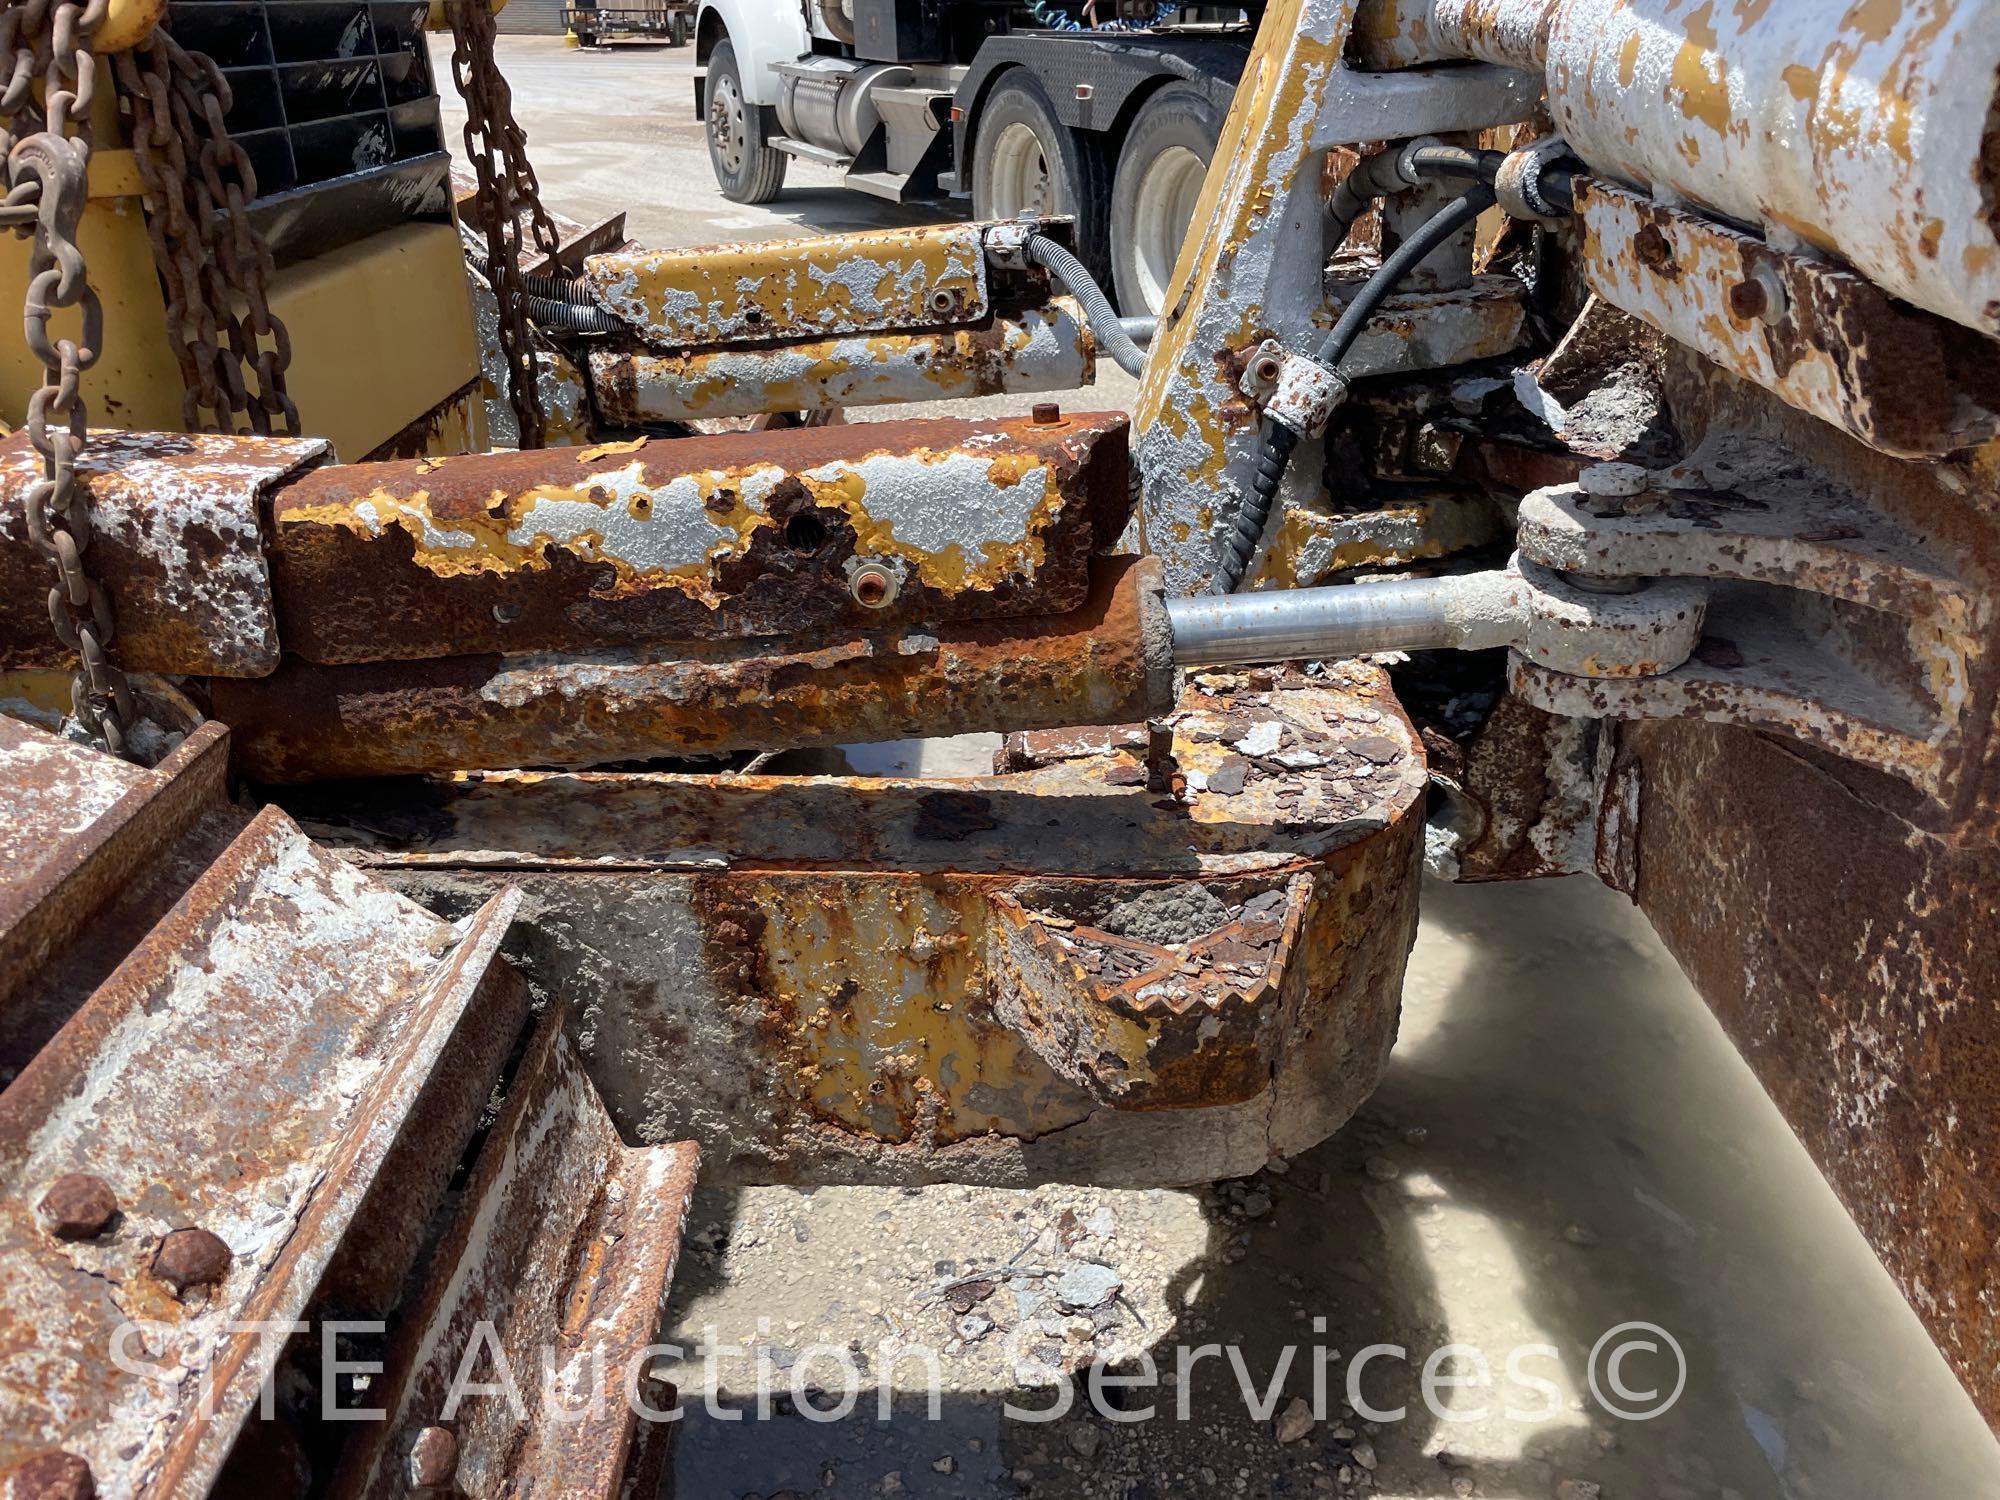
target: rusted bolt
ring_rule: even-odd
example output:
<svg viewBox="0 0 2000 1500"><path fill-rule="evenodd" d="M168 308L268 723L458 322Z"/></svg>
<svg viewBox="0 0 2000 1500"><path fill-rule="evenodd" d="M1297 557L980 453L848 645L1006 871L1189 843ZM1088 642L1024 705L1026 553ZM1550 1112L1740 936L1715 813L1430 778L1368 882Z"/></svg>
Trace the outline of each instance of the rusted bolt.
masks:
<svg viewBox="0 0 2000 1500"><path fill-rule="evenodd" d="M893 602L899 587L897 577L886 567L878 563L865 563L855 569L850 579L850 590L853 598L867 608L883 608Z"/></svg>
<svg viewBox="0 0 2000 1500"><path fill-rule="evenodd" d="M1769 326L1785 322L1789 312L1789 297L1782 279L1775 269L1768 265L1758 265L1742 280L1733 284L1726 294L1727 305L1733 317L1740 321L1761 321Z"/></svg>
<svg viewBox="0 0 2000 1500"><path fill-rule="evenodd" d="M1727 295L1728 306L1733 316L1744 321L1761 318L1768 304L1768 296L1763 286L1755 280L1746 280L1730 286Z"/></svg>
<svg viewBox="0 0 2000 1500"><path fill-rule="evenodd" d="M442 1489L451 1485L455 1478L458 1459L458 1443L452 1430L439 1426L427 1426L418 1433L411 1446L408 1457L408 1472L410 1485L416 1489Z"/></svg>
<svg viewBox="0 0 2000 1500"><path fill-rule="evenodd" d="M103 1179L90 1174L70 1173L57 1178L38 1205L44 1226L56 1238L73 1241L93 1238L104 1232L119 1210L115 1194Z"/></svg>
<svg viewBox="0 0 2000 1500"><path fill-rule="evenodd" d="M1253 377L1262 383L1271 384L1277 381L1282 372L1282 362L1274 355L1262 355L1251 366Z"/></svg>
<svg viewBox="0 0 2000 1500"><path fill-rule="evenodd" d="M1641 227L1634 237L1633 246L1635 253L1642 264L1663 275L1672 276L1677 272L1671 245L1656 225L1648 224Z"/></svg>
<svg viewBox="0 0 2000 1500"><path fill-rule="evenodd" d="M942 314L947 314L955 310L958 300L955 293L947 289L940 288L930 293L929 304L933 311Z"/></svg>
<svg viewBox="0 0 2000 1500"><path fill-rule="evenodd" d="M170 1231L164 1238L154 1260L153 1273L173 1287L177 1295L184 1296L190 1288L218 1283L227 1275L233 1255L226 1243L209 1231L194 1226Z"/></svg>
<svg viewBox="0 0 2000 1500"><path fill-rule="evenodd" d="M30 1457L7 1472L0 1491L14 1500L94 1500L97 1493L93 1474L88 1463L82 1457L60 1450L49 1450Z"/></svg>
<svg viewBox="0 0 2000 1500"><path fill-rule="evenodd" d="M1054 402L1038 402L1033 405L1031 412L1033 422L1040 425L1051 425L1061 422L1062 416L1060 405Z"/></svg>

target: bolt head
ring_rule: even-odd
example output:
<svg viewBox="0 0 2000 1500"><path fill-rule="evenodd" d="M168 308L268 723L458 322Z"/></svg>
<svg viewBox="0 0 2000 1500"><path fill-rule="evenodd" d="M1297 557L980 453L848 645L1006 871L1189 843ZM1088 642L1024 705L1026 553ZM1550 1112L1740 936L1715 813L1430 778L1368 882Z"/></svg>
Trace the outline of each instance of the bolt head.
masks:
<svg viewBox="0 0 2000 1500"><path fill-rule="evenodd" d="M423 1428L414 1439L408 1455L408 1473L411 1486L417 1489L441 1489L451 1485L455 1478L458 1456L458 1444L455 1434L447 1428L433 1425Z"/></svg>
<svg viewBox="0 0 2000 1500"><path fill-rule="evenodd" d="M940 313L948 313L957 306L957 295L948 289L941 288L930 293L929 303L933 310Z"/></svg>
<svg viewBox="0 0 2000 1500"><path fill-rule="evenodd" d="M1050 425L1058 423L1062 420L1060 404L1053 402L1038 402L1033 405L1031 414L1033 423L1041 425Z"/></svg>
<svg viewBox="0 0 2000 1500"><path fill-rule="evenodd" d="M1759 280L1747 279L1731 285L1727 294L1727 302L1732 315L1739 320L1748 321L1762 318L1769 308L1770 300L1766 287Z"/></svg>
<svg viewBox="0 0 2000 1500"><path fill-rule="evenodd" d="M219 1283L227 1275L233 1256L227 1244L211 1232L196 1226L172 1230L163 1239L154 1261L153 1273L172 1287L177 1295L184 1296L191 1288Z"/></svg>
<svg viewBox="0 0 2000 1500"><path fill-rule="evenodd" d="M82 1240L94 1238L103 1233L117 1215L118 1206L115 1194L104 1180L91 1174L71 1173L57 1178L37 1206L43 1223L49 1233L62 1240Z"/></svg>
<svg viewBox="0 0 2000 1500"><path fill-rule="evenodd" d="M892 602L897 591L897 580L887 569L877 564L869 564L856 569L851 579L850 590L852 597L859 603L868 608L883 608Z"/></svg>
<svg viewBox="0 0 2000 1500"><path fill-rule="evenodd" d="M13 1500L95 1500L97 1492L92 1472L87 1462L79 1456L59 1450L49 1450L30 1457L7 1472L0 1490Z"/></svg>

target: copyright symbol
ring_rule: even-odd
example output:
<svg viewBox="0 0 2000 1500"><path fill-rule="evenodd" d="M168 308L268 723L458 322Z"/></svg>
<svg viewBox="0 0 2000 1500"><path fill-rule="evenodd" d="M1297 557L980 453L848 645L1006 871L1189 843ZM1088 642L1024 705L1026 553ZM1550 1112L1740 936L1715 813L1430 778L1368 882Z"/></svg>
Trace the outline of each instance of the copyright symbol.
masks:
<svg viewBox="0 0 2000 1500"><path fill-rule="evenodd" d="M1612 1415L1630 1421L1647 1421L1664 1413L1676 1403L1685 1388L1688 1364L1679 1343L1664 1329L1646 1321L1622 1322L1605 1332L1592 1347L1586 1373L1590 1392L1600 1407ZM1670 1355L1674 1366L1673 1388L1662 1397L1659 1387L1634 1391L1626 1382L1623 1367L1628 1355L1636 1354ZM1617 1400L1606 1395L1606 1386Z"/></svg>

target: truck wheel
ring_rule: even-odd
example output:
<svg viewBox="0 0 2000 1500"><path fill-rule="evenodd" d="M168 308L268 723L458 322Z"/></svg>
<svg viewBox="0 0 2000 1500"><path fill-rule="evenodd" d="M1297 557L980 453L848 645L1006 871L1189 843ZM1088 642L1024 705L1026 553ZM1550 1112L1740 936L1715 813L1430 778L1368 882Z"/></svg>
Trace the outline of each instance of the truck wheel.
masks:
<svg viewBox="0 0 2000 1500"><path fill-rule="evenodd" d="M1095 136L1062 127L1043 85L1023 69L1014 69L1003 75L979 114L972 151L972 194L975 218L982 220L1012 219L1024 213L1074 216L1078 256L1102 284L1109 275L1109 258L1105 224L1108 209L1110 176L1105 150Z"/></svg>
<svg viewBox="0 0 2000 1500"><path fill-rule="evenodd" d="M726 41L719 43L709 57L704 85L704 102L709 152L715 177L726 199L751 205L775 200L784 182L788 157L766 145L762 109L746 101L732 45Z"/></svg>
<svg viewBox="0 0 2000 1500"><path fill-rule="evenodd" d="M672 48L686 45L689 40L690 24L687 12L675 12L670 21L669 43Z"/></svg>
<svg viewBox="0 0 2000 1500"><path fill-rule="evenodd" d="M1188 232L1222 128L1222 111L1200 90L1178 82L1162 88L1144 104L1128 132L1118 162L1109 213L1110 258L1120 309L1128 316L1160 315L1180 248Z"/></svg>

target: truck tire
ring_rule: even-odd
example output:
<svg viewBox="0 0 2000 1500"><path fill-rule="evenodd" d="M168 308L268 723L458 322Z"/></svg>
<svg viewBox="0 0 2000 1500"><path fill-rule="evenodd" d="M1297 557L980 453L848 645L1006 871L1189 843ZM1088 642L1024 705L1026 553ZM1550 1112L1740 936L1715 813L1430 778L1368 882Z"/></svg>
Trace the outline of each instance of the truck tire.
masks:
<svg viewBox="0 0 2000 1500"><path fill-rule="evenodd" d="M1069 130L1060 123L1043 85L1025 69L1013 68L1002 74L979 113L972 148L972 198L975 219L1012 219L1025 212L1074 216L1077 255L1102 285L1109 274L1109 249L1105 226L1109 207L1110 175L1107 154L1096 135Z"/></svg>
<svg viewBox="0 0 2000 1500"><path fill-rule="evenodd" d="M724 197L747 205L773 201L782 189L789 158L766 144L763 109L746 101L732 44L725 40L716 45L708 60L703 93L705 124L712 167Z"/></svg>
<svg viewBox="0 0 2000 1500"><path fill-rule="evenodd" d="M1177 82L1159 90L1141 106L1119 155L1109 213L1109 251L1120 310L1127 316L1160 315L1179 250L1190 228L1206 173L1215 153L1223 123L1222 110L1199 89Z"/></svg>
<svg viewBox="0 0 2000 1500"><path fill-rule="evenodd" d="M674 12L670 21L669 42L670 47L680 47L686 45L690 38L691 22L687 11Z"/></svg>

